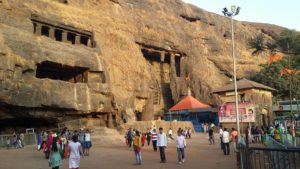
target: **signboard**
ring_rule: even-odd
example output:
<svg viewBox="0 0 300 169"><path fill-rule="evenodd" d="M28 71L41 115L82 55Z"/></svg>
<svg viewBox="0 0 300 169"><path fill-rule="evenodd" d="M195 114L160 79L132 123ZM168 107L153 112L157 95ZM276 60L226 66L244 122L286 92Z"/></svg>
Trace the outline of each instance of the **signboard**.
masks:
<svg viewBox="0 0 300 169"><path fill-rule="evenodd" d="M244 122L248 123L251 122L256 122L256 118L255 105L251 103L245 102L244 103L240 103L238 104L239 110L239 118L240 122ZM218 114L220 123L223 123L236 122L236 116L235 107L235 103L225 103L227 104L220 105L218 109Z"/></svg>

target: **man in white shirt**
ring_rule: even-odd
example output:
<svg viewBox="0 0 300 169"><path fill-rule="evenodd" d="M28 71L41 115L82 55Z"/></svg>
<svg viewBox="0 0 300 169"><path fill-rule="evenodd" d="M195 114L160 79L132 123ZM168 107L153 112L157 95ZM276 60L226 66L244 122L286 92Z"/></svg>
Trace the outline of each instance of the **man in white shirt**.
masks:
<svg viewBox="0 0 300 169"><path fill-rule="evenodd" d="M186 146L186 141L184 136L183 136L181 131L178 131L178 134L177 132L178 136L176 138L176 143L178 158L178 163L181 164L185 161L184 150Z"/></svg>
<svg viewBox="0 0 300 169"><path fill-rule="evenodd" d="M160 153L161 163L165 163L166 162L165 149L167 146L167 138L165 133L163 133L163 129L161 126L159 129L159 134L157 136L157 145L159 148Z"/></svg>
<svg viewBox="0 0 300 169"><path fill-rule="evenodd" d="M222 137L223 131L222 126L220 126L219 132L220 138L221 149L222 151L224 147L223 144Z"/></svg>
<svg viewBox="0 0 300 169"><path fill-rule="evenodd" d="M229 155L230 153L230 149L229 145L230 139L230 135L228 131L227 132L227 128L224 128L224 130L222 134L223 149L224 155Z"/></svg>

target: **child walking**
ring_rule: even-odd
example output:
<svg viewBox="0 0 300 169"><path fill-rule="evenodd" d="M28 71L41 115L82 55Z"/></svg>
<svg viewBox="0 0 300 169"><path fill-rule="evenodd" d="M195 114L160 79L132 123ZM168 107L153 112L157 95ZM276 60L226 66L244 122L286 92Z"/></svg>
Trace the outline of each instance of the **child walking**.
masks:
<svg viewBox="0 0 300 169"><path fill-rule="evenodd" d="M186 143L185 136L182 135L182 131L179 130L177 133L176 142L177 151L178 155L178 163L180 164L184 163L185 159L184 152L185 147L186 149Z"/></svg>
<svg viewBox="0 0 300 169"><path fill-rule="evenodd" d="M133 148L135 155L136 161L136 165L141 165L142 161L141 156L141 139L140 132L138 131L136 131L136 134L133 141Z"/></svg>

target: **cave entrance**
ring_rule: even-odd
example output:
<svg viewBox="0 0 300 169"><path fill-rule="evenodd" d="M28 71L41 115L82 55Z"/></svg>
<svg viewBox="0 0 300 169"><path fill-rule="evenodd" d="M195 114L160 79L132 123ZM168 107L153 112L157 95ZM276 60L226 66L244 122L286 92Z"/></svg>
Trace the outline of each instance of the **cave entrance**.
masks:
<svg viewBox="0 0 300 169"><path fill-rule="evenodd" d="M86 45L87 47L88 43L89 38L85 36L81 36L80 39L80 44Z"/></svg>
<svg viewBox="0 0 300 169"><path fill-rule="evenodd" d="M136 117L136 121L142 121L142 113L137 111L135 113Z"/></svg>
<svg viewBox="0 0 300 169"><path fill-rule="evenodd" d="M36 77L41 79L46 78L56 80L60 80L75 83L87 83L88 79L88 72L89 68L83 67L74 67L53 62L47 61L45 61L38 64L37 63Z"/></svg>
<svg viewBox="0 0 300 169"><path fill-rule="evenodd" d="M67 34L67 40L71 42L72 44L76 44L75 43L76 34L69 32Z"/></svg>
<svg viewBox="0 0 300 169"><path fill-rule="evenodd" d="M49 27L47 26L42 26L41 33L43 35L49 37Z"/></svg>
<svg viewBox="0 0 300 169"><path fill-rule="evenodd" d="M160 54L161 55L159 52L151 51L144 49L140 50L142 51L143 55L145 58L146 59L152 64L154 63L152 62L160 62L160 56L161 58Z"/></svg>
<svg viewBox="0 0 300 169"><path fill-rule="evenodd" d="M55 37L56 41L62 41L62 30L55 29Z"/></svg>
<svg viewBox="0 0 300 169"><path fill-rule="evenodd" d="M181 71L180 72L180 67L181 57L175 57L175 61L176 75L178 77L180 77Z"/></svg>

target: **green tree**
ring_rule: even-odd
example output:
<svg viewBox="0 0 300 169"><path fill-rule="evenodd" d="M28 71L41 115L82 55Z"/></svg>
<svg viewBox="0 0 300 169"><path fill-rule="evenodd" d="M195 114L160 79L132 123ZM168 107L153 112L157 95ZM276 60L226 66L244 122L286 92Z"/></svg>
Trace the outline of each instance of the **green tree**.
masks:
<svg viewBox="0 0 300 169"><path fill-rule="evenodd" d="M266 47L265 46L265 41L264 36L263 34L259 34L258 36L254 38L249 40L248 43L248 47L249 45L250 49L255 49L252 53L252 55L258 55L264 51L265 51Z"/></svg>
<svg viewBox="0 0 300 169"><path fill-rule="evenodd" d="M288 64L286 60L281 60L283 61L276 62L269 65L267 64L263 64L260 72L250 77L251 80L258 82L271 87L277 90L274 94L277 98L289 98L289 76L291 75L286 75L280 76L280 72L283 67ZM297 98L298 100L300 97L300 74L298 73L299 74L292 75L292 94L293 98Z"/></svg>
<svg viewBox="0 0 300 169"><path fill-rule="evenodd" d="M293 30L284 30L280 35L275 41L271 43L266 44L262 45L267 47L271 52L279 51L283 53L285 57L281 61L270 64L265 64L261 65L262 67L261 71L251 77L252 80L266 85L275 88L278 92L274 95L280 98L289 98L290 82L291 80L292 88L292 97L300 100L300 33ZM285 74L287 75L280 76L280 71L284 68L286 68L298 70L296 74L291 75Z"/></svg>

